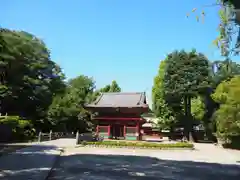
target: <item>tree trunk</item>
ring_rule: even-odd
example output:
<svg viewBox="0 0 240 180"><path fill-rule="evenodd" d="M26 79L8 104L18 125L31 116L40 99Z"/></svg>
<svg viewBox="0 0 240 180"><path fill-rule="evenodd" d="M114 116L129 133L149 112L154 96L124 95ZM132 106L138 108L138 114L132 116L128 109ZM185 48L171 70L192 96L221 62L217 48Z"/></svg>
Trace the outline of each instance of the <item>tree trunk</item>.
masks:
<svg viewBox="0 0 240 180"><path fill-rule="evenodd" d="M189 134L188 127L188 98L186 95L184 98L184 109L185 113L184 126L184 136L187 140L189 136L187 135Z"/></svg>
<svg viewBox="0 0 240 180"><path fill-rule="evenodd" d="M188 113L189 127L189 140L190 142L194 142L193 133L193 121L191 113L191 96L188 96L188 109L189 107Z"/></svg>
<svg viewBox="0 0 240 180"><path fill-rule="evenodd" d="M184 99L185 112L185 116L186 120L185 121L184 134L187 140L191 142L194 142L194 139L192 134L193 130L192 118L191 117L191 96L185 96Z"/></svg>

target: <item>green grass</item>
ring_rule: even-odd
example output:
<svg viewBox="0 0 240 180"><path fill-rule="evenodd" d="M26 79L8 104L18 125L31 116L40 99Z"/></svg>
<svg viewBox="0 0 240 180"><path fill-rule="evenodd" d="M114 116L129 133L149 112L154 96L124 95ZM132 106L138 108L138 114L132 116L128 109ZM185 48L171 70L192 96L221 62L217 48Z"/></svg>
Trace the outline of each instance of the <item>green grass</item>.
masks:
<svg viewBox="0 0 240 180"><path fill-rule="evenodd" d="M186 142L170 143L160 143L142 142L138 142L118 141L104 141L100 142L84 142L81 144L86 145L98 146L105 147L125 147L140 148L157 149L193 149L194 147L194 145Z"/></svg>

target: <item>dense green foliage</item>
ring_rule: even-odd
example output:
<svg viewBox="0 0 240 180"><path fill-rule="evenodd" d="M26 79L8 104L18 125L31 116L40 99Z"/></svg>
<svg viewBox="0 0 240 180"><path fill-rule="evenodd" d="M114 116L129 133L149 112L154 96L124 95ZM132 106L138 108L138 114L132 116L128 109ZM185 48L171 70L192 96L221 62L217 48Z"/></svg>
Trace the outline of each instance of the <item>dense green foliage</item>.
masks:
<svg viewBox="0 0 240 180"><path fill-rule="evenodd" d="M201 121L203 118L205 114L205 105L201 97L199 95L198 97L191 99L191 113L194 119L197 120Z"/></svg>
<svg viewBox="0 0 240 180"><path fill-rule="evenodd" d="M240 76L236 76L229 81L225 81L220 84L217 88L214 94L212 94L213 99L220 104L220 108L216 111L213 117L216 122L216 125L218 130L217 132L218 136L228 140L230 140L235 136L240 136L240 95L239 97L240 91Z"/></svg>
<svg viewBox="0 0 240 180"><path fill-rule="evenodd" d="M240 75L240 65L235 62L229 61L231 62L225 61L214 61L216 62L212 63L213 72L212 77L213 82L213 87L215 88L223 81L230 79L236 75Z"/></svg>
<svg viewBox="0 0 240 180"><path fill-rule="evenodd" d="M0 127L4 127L5 129L10 130L9 135L7 138L10 138L10 140L16 140L14 139L21 140L27 140L32 139L35 135L35 130L33 127L33 125L30 120L21 119L19 116L0 116ZM1 140L3 137L0 138L0 139Z"/></svg>
<svg viewBox="0 0 240 180"><path fill-rule="evenodd" d="M51 103L53 96L64 90L64 81L63 83L64 76L58 65L51 60L49 51L43 42L34 36L28 33L11 31L2 29L0 32L0 49L1 47L0 56L0 67L1 71L0 86L0 105L2 114L8 113L10 115L18 115L32 120L35 126L41 126L45 119L46 111Z"/></svg>
<svg viewBox="0 0 240 180"><path fill-rule="evenodd" d="M104 92L120 92L121 89L115 80L102 88L96 89L95 79L81 74L75 78L70 79L66 81L65 76L59 66L51 59L50 52L43 41L31 34L20 31L13 31L6 29L0 29L0 126L1 130L0 133L11 132L12 136L11 139L26 139L26 137L34 137L39 130L46 131L52 130L57 131L78 131L82 132L91 131L94 127L94 123L92 120L92 114L86 110L84 105L95 101L100 94ZM193 50L190 53L183 50L169 53L165 60L161 61L154 83L152 91L153 105L153 111L158 120L159 130L168 129L172 131L177 127L184 127L186 137L190 139L196 125L202 124L207 135L213 134L229 143L236 143L240 133L239 111L240 109L239 89L240 77L240 65L230 60L228 53L225 61L217 61L210 63L204 55ZM134 144L122 144L121 146L154 147L158 145ZM97 145L104 145L119 146L119 143L115 145L110 142L103 142L108 144L94 144ZM169 146L164 145L156 148L169 148ZM6 137L2 133L0 137ZM179 143L178 147L183 147ZM228 47L227 51L231 51Z"/></svg>
<svg viewBox="0 0 240 180"><path fill-rule="evenodd" d="M100 142L86 142L82 144L89 145L97 146L112 147L135 147L140 148L163 149L171 149L186 148L191 149L193 148L193 144L187 143L166 143L168 144L159 143L141 142L137 142L119 141L104 141Z"/></svg>
<svg viewBox="0 0 240 180"><path fill-rule="evenodd" d="M166 59L166 66L165 71L164 82L165 94L168 95L172 95L176 94L182 97L191 96L189 97L195 96L200 93L203 93L209 86L209 63L207 59L203 54L199 54L194 50L190 52L189 53L184 51L173 51L175 52L169 54Z"/></svg>
<svg viewBox="0 0 240 180"><path fill-rule="evenodd" d="M93 128L94 124L91 119L91 114L84 109L84 104L89 103L95 100L99 94L99 92L117 92L122 91L116 81L99 90L96 91L95 82L92 78L82 75L72 79L65 81L65 76L59 66L51 59L50 52L42 40L31 34L21 31L14 31L6 29L0 29L0 116L2 119L2 115L8 114L4 120L1 120L2 127L6 125L12 128L12 131L22 134L23 133L20 127L26 122L30 123L31 132L40 131L49 131L50 129L62 131L73 131L78 130L83 132L91 130Z"/></svg>
<svg viewBox="0 0 240 180"><path fill-rule="evenodd" d="M170 107L175 105L175 101L173 104L173 100L176 99L181 100L183 104L184 113L185 117L181 122L184 126L185 134L189 140L191 137L191 133L194 122L192 121L191 106L191 99L206 92L210 86L210 78L209 63L207 58L203 54L197 53L194 49L190 52L180 51L175 51L167 56L166 61L166 65L164 77L164 87L165 99L167 103Z"/></svg>
<svg viewBox="0 0 240 180"><path fill-rule="evenodd" d="M203 125L206 137L212 139L214 134L227 142L236 144L236 140L240 137L239 106L240 104L239 97L240 69L239 64L230 61L217 61L210 63L205 56L194 51L190 52L180 51L175 51L169 54L165 60L161 62L158 74L154 79L154 83L152 91L153 95L153 107L154 113L159 119L159 124L160 130L166 122L175 122L167 125L172 130L176 127L184 127L186 137L187 136L194 132L193 127L197 125ZM170 112L165 109L171 109L171 116L165 116Z"/></svg>
<svg viewBox="0 0 240 180"><path fill-rule="evenodd" d="M67 87L65 91L65 93L57 95L53 100L53 101L49 108L48 113L48 119L55 128L55 129L59 129L67 131L74 131L78 130L82 131L89 130L92 126L92 124L90 118L90 113L85 110L84 108L84 104L86 103L90 103L91 101L91 96L95 88L95 85L94 80L85 76L79 76L79 77L72 79L67 82Z"/></svg>
<svg viewBox="0 0 240 180"><path fill-rule="evenodd" d="M162 60L160 63L159 69L158 70L158 74L155 76L152 91L152 98L153 102L152 107L153 105L153 111L158 118L159 119L158 122L159 129L171 129L175 122L175 116L174 116L172 108L171 108L168 106L167 105L164 98L164 91L163 87L164 79L164 74L166 61Z"/></svg>

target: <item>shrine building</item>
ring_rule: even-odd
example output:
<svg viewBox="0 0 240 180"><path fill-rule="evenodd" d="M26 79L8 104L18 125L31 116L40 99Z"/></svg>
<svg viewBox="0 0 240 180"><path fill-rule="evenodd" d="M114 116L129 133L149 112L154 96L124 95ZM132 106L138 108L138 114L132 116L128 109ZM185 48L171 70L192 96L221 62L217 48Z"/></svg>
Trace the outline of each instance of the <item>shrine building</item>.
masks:
<svg viewBox="0 0 240 180"><path fill-rule="evenodd" d="M136 140L142 140L143 129L142 126L146 121L141 115L150 111L149 107L146 101L146 94L141 92L132 93L116 92L111 93L101 93L97 100L91 104L87 104L86 108L95 114L94 119L97 125L96 129L96 133L104 137L104 139L115 139Z"/></svg>

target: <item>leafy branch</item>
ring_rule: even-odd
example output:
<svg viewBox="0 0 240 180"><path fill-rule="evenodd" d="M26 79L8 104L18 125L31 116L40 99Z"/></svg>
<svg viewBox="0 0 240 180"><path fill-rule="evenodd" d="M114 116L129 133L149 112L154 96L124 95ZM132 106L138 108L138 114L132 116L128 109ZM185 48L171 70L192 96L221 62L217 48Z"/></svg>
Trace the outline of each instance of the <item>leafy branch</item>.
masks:
<svg viewBox="0 0 240 180"><path fill-rule="evenodd" d="M218 6L220 7L219 12L220 23L217 29L219 31L219 35L213 42L214 45L218 47L221 51L222 56L225 56L227 60L228 59L232 56L238 55L240 51L240 37L239 24L236 20L236 12L234 8L235 8L231 2L224 0L217 0L217 2L209 5L205 5L200 8L194 8L191 13L195 13L198 9L201 9L201 15L196 16L198 23L201 18L204 22L205 14L204 8ZM189 17L189 14L187 14L187 17ZM237 39L233 39L233 37L235 38Z"/></svg>

